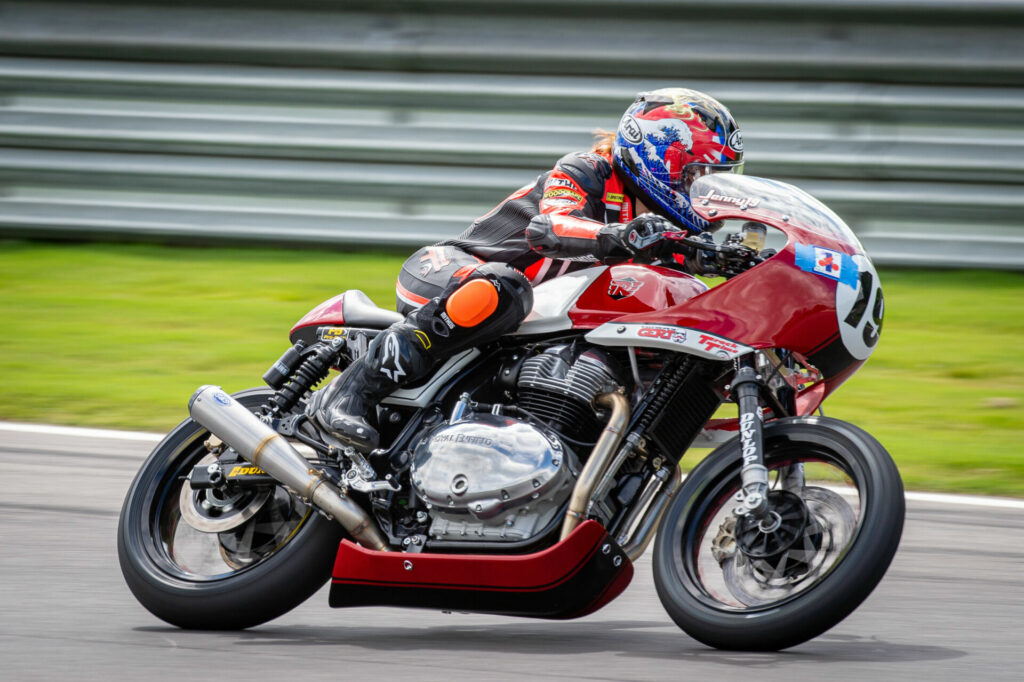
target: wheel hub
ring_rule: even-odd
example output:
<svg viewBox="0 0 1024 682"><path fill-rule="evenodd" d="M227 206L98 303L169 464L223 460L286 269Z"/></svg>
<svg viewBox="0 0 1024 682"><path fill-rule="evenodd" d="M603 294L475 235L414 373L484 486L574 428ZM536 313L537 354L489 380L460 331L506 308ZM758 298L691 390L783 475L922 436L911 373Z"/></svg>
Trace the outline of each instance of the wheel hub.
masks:
<svg viewBox="0 0 1024 682"><path fill-rule="evenodd" d="M796 578L806 573L810 566L808 561L796 559L796 554L806 558L816 553L822 546L822 532L809 513L807 506L799 496L786 490L773 490L768 495L769 513L762 519L745 516L738 518L736 526L736 542L739 549L750 561L753 568L759 572L786 578ZM783 575L778 575L780 567Z"/></svg>

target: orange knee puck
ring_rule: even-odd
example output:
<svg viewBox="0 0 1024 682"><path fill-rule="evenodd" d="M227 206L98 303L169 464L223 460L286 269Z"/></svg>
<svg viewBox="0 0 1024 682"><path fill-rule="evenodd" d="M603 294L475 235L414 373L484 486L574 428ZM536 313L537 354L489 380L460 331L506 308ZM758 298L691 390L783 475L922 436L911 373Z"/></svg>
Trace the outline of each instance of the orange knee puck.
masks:
<svg viewBox="0 0 1024 682"><path fill-rule="evenodd" d="M485 279L479 279L468 282L459 288L449 297L444 309L454 324L463 327L472 327L477 325L488 317L496 310L498 303L498 293L493 283Z"/></svg>

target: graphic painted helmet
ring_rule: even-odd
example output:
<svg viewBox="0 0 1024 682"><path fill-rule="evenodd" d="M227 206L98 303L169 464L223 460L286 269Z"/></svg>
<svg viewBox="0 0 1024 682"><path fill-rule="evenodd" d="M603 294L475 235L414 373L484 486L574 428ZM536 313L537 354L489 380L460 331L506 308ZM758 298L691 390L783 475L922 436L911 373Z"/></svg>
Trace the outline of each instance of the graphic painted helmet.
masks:
<svg viewBox="0 0 1024 682"><path fill-rule="evenodd" d="M709 227L709 223L692 211L688 192L693 181L710 172L742 172L743 158L742 135L734 119L726 107L712 97L694 90L678 88L666 88L639 94L620 121L612 152L613 162L623 176L625 183L647 207L690 231L699 233Z"/></svg>

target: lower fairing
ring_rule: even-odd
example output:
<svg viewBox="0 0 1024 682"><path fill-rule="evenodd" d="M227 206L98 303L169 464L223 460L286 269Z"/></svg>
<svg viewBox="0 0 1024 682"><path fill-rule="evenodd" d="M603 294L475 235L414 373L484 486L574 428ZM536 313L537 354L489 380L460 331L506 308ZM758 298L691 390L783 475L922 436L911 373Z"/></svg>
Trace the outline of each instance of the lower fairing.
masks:
<svg viewBox="0 0 1024 682"><path fill-rule="evenodd" d="M393 606L416 607L552 619L569 619L586 615L599 609L624 591L633 576L632 562L598 522L590 520L580 525L568 538L545 550L529 555L459 555L387 552L368 550L347 540L341 541L333 572L330 600L331 607L370 606Z"/></svg>

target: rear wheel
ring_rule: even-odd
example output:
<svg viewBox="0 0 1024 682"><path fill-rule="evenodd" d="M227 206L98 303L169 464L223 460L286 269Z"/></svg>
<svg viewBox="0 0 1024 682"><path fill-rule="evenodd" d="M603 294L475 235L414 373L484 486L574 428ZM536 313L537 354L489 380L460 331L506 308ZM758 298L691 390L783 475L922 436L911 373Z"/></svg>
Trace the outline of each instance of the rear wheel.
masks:
<svg viewBox="0 0 1024 682"><path fill-rule="evenodd" d="M881 580L897 549L904 519L903 489L897 469L885 449L865 431L838 420L814 417L779 420L764 427L765 463L771 473L770 516L760 521L734 517L742 462L738 439L721 446L695 468L679 491L660 528L654 554L655 585L666 611L683 630L705 644L722 649L777 650L796 645L827 631L854 610Z"/></svg>
<svg viewBox="0 0 1024 682"><path fill-rule="evenodd" d="M308 598L328 579L343 529L279 486L224 492L213 489L193 490L186 479L196 465L212 459L203 444L210 433L191 419L184 421L157 446L141 468L124 501L118 529L118 554L125 581L140 603L158 617L178 627L200 629L239 629L257 625L287 612ZM273 393L265 389L253 389L235 395L240 403L254 411Z"/></svg>

